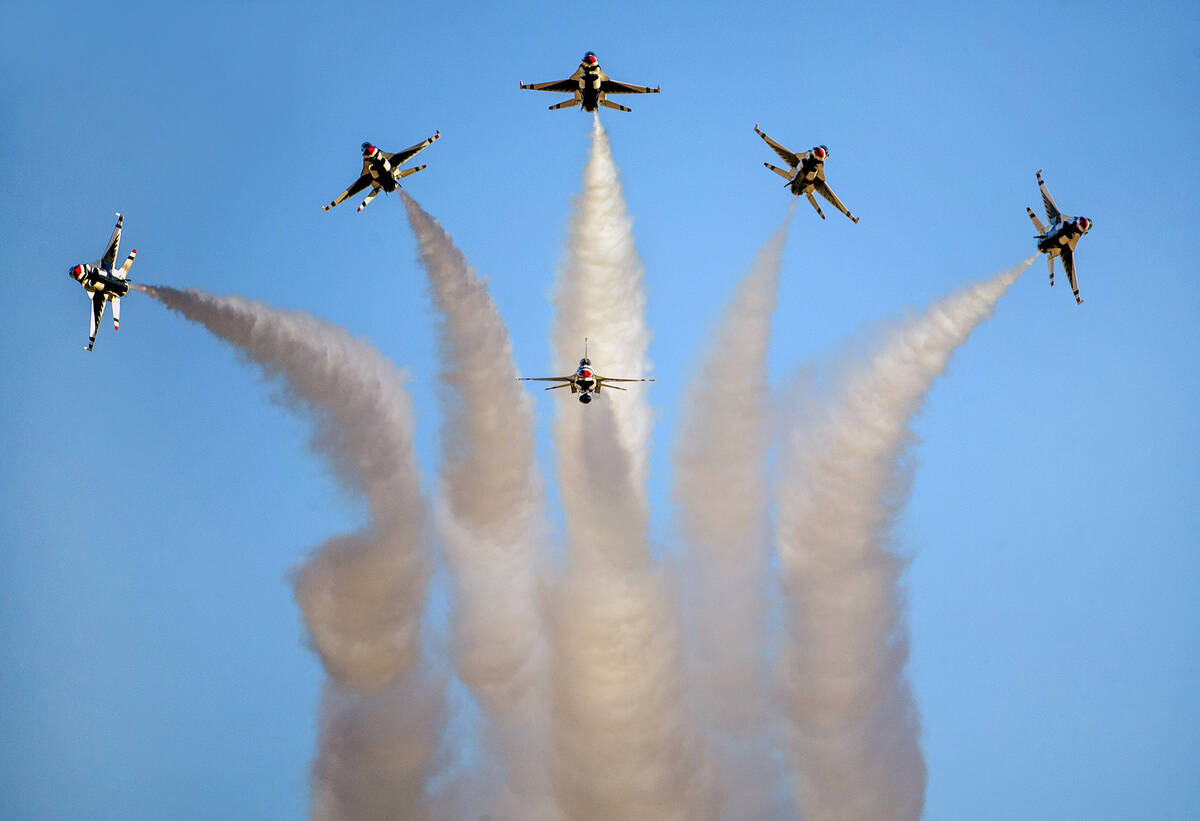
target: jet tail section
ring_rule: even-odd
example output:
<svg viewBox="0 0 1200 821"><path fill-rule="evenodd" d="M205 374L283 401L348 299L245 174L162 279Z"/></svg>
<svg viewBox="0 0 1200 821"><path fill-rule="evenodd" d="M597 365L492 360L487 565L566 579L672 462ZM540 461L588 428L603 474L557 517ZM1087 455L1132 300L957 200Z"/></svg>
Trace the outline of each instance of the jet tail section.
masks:
<svg viewBox="0 0 1200 821"><path fill-rule="evenodd" d="M114 330L119 330L121 300L118 296L111 299L113 314Z"/></svg>
<svg viewBox="0 0 1200 821"><path fill-rule="evenodd" d="M823 213L812 192L810 191L805 193L808 200L812 205L822 219L825 219L825 215Z"/></svg>
<svg viewBox="0 0 1200 821"><path fill-rule="evenodd" d="M1045 235L1047 229L1033 211L1033 210L1027 207L1027 212L1035 227L1040 235Z"/></svg>
<svg viewBox="0 0 1200 821"><path fill-rule="evenodd" d="M357 211L360 212L369 205L371 201L375 198L382 189L378 187L376 187L367 195L357 208Z"/></svg>
<svg viewBox="0 0 1200 821"><path fill-rule="evenodd" d="M137 254L137 250L133 249L119 270L115 274L116 278L123 280L127 277L129 271L134 261Z"/></svg>
<svg viewBox="0 0 1200 821"><path fill-rule="evenodd" d="M426 168L427 164L422 164L422 165L409 169L402 170L395 173L395 178L398 180L416 173Z"/></svg>
<svg viewBox="0 0 1200 821"><path fill-rule="evenodd" d="M769 163L763 162L764 166L790 182L792 178L793 174Z"/></svg>
<svg viewBox="0 0 1200 821"><path fill-rule="evenodd" d="M1047 259L1049 271L1049 279L1051 288L1054 284L1054 255L1047 255Z"/></svg>

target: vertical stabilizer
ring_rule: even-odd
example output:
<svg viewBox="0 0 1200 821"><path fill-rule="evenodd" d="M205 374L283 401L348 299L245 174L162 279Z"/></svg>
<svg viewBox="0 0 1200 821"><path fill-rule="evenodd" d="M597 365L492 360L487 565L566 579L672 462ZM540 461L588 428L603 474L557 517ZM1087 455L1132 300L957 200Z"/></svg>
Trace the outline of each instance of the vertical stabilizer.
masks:
<svg viewBox="0 0 1200 821"><path fill-rule="evenodd" d="M116 273L115 276L119 279L125 280L132 265L137 254L137 250L133 249L121 267Z"/></svg>

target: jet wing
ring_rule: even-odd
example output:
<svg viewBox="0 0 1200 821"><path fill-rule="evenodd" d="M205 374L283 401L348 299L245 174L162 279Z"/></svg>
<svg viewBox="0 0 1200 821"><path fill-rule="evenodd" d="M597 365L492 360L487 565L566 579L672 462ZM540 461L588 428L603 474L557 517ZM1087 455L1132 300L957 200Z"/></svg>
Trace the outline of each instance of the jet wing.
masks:
<svg viewBox="0 0 1200 821"><path fill-rule="evenodd" d="M440 138L440 130L431 137L419 143L394 154L390 154L383 152L384 157L389 161L394 170L430 145L435 141Z"/></svg>
<svg viewBox="0 0 1200 821"><path fill-rule="evenodd" d="M545 388L545 390L551 390L570 387L573 394L577 391L574 382L575 378L573 374L572 376L562 377L532 378L517 378L518 381L547 381L564 383L555 385Z"/></svg>
<svg viewBox="0 0 1200 821"><path fill-rule="evenodd" d="M1042 198L1048 219L1052 224L1061 221L1062 217L1060 212L1053 200L1041 176L1042 172L1040 169L1037 173L1037 177Z"/></svg>
<svg viewBox="0 0 1200 821"><path fill-rule="evenodd" d="M660 93L660 87L653 88L634 85L606 79L601 82L600 91L610 94Z"/></svg>
<svg viewBox="0 0 1200 821"><path fill-rule="evenodd" d="M101 324L104 311L107 300L105 297L94 292L89 292L89 296L91 300L91 311L89 333L90 339L94 339Z"/></svg>
<svg viewBox="0 0 1200 821"><path fill-rule="evenodd" d="M519 88L530 90L538 90L563 93L573 93L579 90L578 78L572 77L564 80L540 83L528 84L521 83Z"/></svg>
<svg viewBox="0 0 1200 821"><path fill-rule="evenodd" d="M656 379L650 378L614 378L601 376L597 375L595 380L607 383L610 382L652 382Z"/></svg>
<svg viewBox="0 0 1200 821"><path fill-rule="evenodd" d="M1067 275L1069 283L1078 302L1081 302L1078 295L1078 287L1073 259L1073 250L1067 247L1063 247L1060 252L1060 255L1064 269Z"/></svg>
<svg viewBox="0 0 1200 821"><path fill-rule="evenodd" d="M822 178L815 181L814 186L817 192L828 201L836 208L857 224L858 218L852 215L836 195Z"/></svg>
<svg viewBox="0 0 1200 821"><path fill-rule="evenodd" d="M801 161L801 157L783 146L762 132L756 123L755 130L762 138L775 152L780 158L793 168L797 167Z"/></svg>
<svg viewBox="0 0 1200 821"><path fill-rule="evenodd" d="M122 228L123 216L117 212L117 222L110 237L105 252L101 259L97 261L98 266L105 270L111 271L115 268L116 260L119 250L119 245Z"/></svg>
<svg viewBox="0 0 1200 821"><path fill-rule="evenodd" d="M322 209L327 211L365 189L372 181L369 173L364 173L362 176L334 200Z"/></svg>

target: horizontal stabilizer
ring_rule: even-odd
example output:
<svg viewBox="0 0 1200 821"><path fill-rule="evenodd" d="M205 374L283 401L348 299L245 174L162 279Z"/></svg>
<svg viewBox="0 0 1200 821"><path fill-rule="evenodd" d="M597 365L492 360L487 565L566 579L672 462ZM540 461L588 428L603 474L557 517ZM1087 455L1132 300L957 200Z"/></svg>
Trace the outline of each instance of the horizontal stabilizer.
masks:
<svg viewBox="0 0 1200 821"><path fill-rule="evenodd" d="M1046 228L1034 212L1027 206L1027 213L1034 225L1040 235L1045 235L1046 231Z"/></svg>
<svg viewBox="0 0 1200 821"><path fill-rule="evenodd" d="M426 163L410 169L399 171L395 174L395 179L401 179L416 173L426 168Z"/></svg>
<svg viewBox="0 0 1200 821"><path fill-rule="evenodd" d="M602 99L598 101L600 105L610 108L627 112L631 112L631 109L627 107L606 99Z"/></svg>
<svg viewBox="0 0 1200 821"><path fill-rule="evenodd" d="M554 105L549 106L548 110L562 109L572 107L579 105L581 101L577 98L572 98Z"/></svg>
<svg viewBox="0 0 1200 821"><path fill-rule="evenodd" d="M790 182L793 174L769 163L764 162L764 166Z"/></svg>

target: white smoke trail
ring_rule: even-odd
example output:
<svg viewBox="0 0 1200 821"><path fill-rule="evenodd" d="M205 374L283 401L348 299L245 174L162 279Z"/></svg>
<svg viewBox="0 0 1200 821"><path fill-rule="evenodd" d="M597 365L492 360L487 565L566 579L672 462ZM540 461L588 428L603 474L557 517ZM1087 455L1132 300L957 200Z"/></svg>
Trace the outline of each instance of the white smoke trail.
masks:
<svg viewBox="0 0 1200 821"><path fill-rule="evenodd" d="M786 779L771 739L770 686L765 654L769 543L766 459L769 446L767 352L777 295L782 256L795 207L794 203L785 220L760 251L749 273L740 282L689 385L675 459L675 498L679 507L678 525L689 549L687 556L690 670L703 713L713 726L720 762L724 817L732 819L780 818L779 787Z"/></svg>
<svg viewBox="0 0 1200 821"><path fill-rule="evenodd" d="M538 609L538 573L548 556L542 484L535 460L536 448L532 402L519 385L509 335L488 290L440 224L402 190L408 218L419 242L421 264L427 270L434 303L442 321L439 327L443 416L441 494L448 512L437 523L452 567L457 595L455 601L456 661L459 672L487 712L507 787L505 794L485 799L495 817L530 819L557 817L549 796L546 645Z"/></svg>
<svg viewBox="0 0 1200 821"><path fill-rule="evenodd" d="M627 211L619 179L606 134L597 115L593 124L593 144L584 173L584 191L577 197L569 227L568 253L554 299L557 317L551 337L558 367L570 366L581 357L585 336L591 339L590 352L600 375L640 378L649 370L648 349L650 336L645 320L644 270L633 241L632 220ZM635 487L643 494L652 416L643 392L635 389L613 399L619 439L630 459Z"/></svg>
<svg viewBox="0 0 1200 821"><path fill-rule="evenodd" d="M556 798L572 820L631 818L694 819L711 815L703 793L707 776L683 706L682 657L674 591L666 576L653 566L648 546L648 514L644 487L650 416L643 394L637 390L600 396L586 408L564 397L556 422L559 484L567 521L568 563L565 575L550 596L555 767L552 775ZM605 133L596 118L583 195L577 199L569 233L567 257L557 291L554 348L564 368L578 356L585 335L596 341L590 352L600 374L634 378L644 373L647 342L642 268L634 250L631 229Z"/></svg>
<svg viewBox="0 0 1200 821"><path fill-rule="evenodd" d="M411 406L400 375L376 350L340 329L304 313L278 311L258 302L161 287L139 286L144 292L233 345L268 375L283 378L284 396L294 408L306 411L316 424L311 446L326 459L343 487L366 494L371 521L365 531L329 539L294 575L295 592L313 643L330 677L342 687L363 694L385 692L377 696L340 694L330 686L314 772L315 816L323 819L370 817L352 809L340 814L331 796L347 796L363 789L379 791L378 817L417 817L421 811L421 790L390 793L377 782L422 783L443 723L440 694L426 686L412 692L396 683L422 678L420 626L430 562L425 510L411 440ZM396 707L389 720L406 728L405 756L395 759L387 744L378 743L378 703ZM363 767L341 766L351 760Z"/></svg>
<svg viewBox="0 0 1200 821"><path fill-rule="evenodd" d="M785 444L778 490L779 546L787 604L787 621L780 670L793 765L798 776L795 799L805 821L855 818L918 819L923 809L926 771L919 745L919 721L904 671L909 648L903 625L903 595L898 584L905 562L890 549L890 528L907 493L910 472L902 462L912 438L908 423L953 353L993 311L996 303L1033 260L936 303L921 317L894 331L870 362L847 379L819 419L795 425Z"/></svg>

